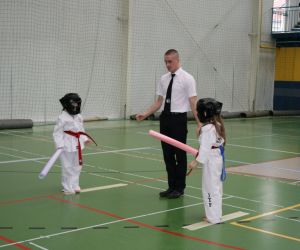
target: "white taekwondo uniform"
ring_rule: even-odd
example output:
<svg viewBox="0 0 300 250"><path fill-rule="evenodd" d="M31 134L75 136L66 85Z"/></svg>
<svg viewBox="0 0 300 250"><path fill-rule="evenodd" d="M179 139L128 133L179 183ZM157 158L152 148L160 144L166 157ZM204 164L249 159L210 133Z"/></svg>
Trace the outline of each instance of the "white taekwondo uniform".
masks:
<svg viewBox="0 0 300 250"><path fill-rule="evenodd" d="M221 222L222 212L222 206L223 184L221 180L221 176L223 164L223 160L219 147L224 145L224 139L218 135L215 126L212 124L205 124L201 129L201 133L199 137L200 146L198 155L196 159L199 162L203 164L202 183L202 193L204 202L205 214L208 222L215 224Z"/></svg>
<svg viewBox="0 0 300 250"><path fill-rule="evenodd" d="M65 111L62 111L57 120L56 124L54 128L53 137L57 148L63 148L63 151L60 156L61 161L62 165L62 184L64 192L74 193L76 191L80 191L79 178L82 166L80 166L78 156L78 141L76 137L67 134L63 131L84 132L83 121L83 117L79 114L75 115L71 115ZM87 136L83 135L79 139L82 150L84 147L84 142L88 140Z"/></svg>

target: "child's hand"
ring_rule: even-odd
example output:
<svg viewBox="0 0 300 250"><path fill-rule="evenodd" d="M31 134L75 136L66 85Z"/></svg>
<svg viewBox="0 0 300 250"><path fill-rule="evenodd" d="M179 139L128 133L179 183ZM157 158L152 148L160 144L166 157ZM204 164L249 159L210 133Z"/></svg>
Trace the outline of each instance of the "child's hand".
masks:
<svg viewBox="0 0 300 250"><path fill-rule="evenodd" d="M93 143L92 140L89 139L83 143L86 145L89 145Z"/></svg>
<svg viewBox="0 0 300 250"><path fill-rule="evenodd" d="M194 160L188 164L188 168L191 169L193 169L197 167L198 163L196 160Z"/></svg>

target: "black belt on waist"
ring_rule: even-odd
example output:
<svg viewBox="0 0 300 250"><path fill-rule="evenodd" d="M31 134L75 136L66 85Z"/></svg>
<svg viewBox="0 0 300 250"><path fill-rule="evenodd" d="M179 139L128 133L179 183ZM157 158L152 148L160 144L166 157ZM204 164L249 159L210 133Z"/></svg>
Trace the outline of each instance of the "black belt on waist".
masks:
<svg viewBox="0 0 300 250"><path fill-rule="evenodd" d="M187 115L187 112L164 112L164 110L161 114L165 116L178 116L183 115L181 116Z"/></svg>
<svg viewBox="0 0 300 250"><path fill-rule="evenodd" d="M219 146L212 146L211 149L215 149L220 148Z"/></svg>

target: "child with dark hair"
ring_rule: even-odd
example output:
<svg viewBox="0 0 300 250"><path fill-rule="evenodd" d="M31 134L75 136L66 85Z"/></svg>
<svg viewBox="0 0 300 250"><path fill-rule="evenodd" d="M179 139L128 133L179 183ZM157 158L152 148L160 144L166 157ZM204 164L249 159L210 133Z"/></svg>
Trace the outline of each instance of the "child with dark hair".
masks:
<svg viewBox="0 0 300 250"><path fill-rule="evenodd" d="M210 223L216 224L221 222L222 212L222 205L223 183L226 177L226 174L224 164L224 147L226 138L224 124L221 115L222 104L211 98L202 98L197 103L197 112L199 120L203 124L199 133L199 138L200 146L197 158L190 163L188 167L191 169L196 167L199 163L203 164L202 183L202 193L204 202L205 214L206 215L205 220Z"/></svg>

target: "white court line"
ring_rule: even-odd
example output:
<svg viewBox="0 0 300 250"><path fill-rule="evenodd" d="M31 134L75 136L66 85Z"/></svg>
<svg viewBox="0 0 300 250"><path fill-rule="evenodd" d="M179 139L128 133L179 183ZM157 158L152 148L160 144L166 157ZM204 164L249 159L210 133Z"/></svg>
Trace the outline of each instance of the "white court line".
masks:
<svg viewBox="0 0 300 250"><path fill-rule="evenodd" d="M110 172L121 173L119 174L129 175L149 180L150 178L146 176L130 173L124 172L117 170L104 168L99 166L94 166L89 164L85 164L86 166L95 168L95 167L100 169L109 171ZM233 198L240 199L256 203L259 203L277 207L286 207L284 206L275 204L247 198L239 196L224 193L224 195L228 195ZM151 186L141 184L130 181L120 179L106 176L101 176L103 175L88 173L91 175L95 175L101 177L115 180L125 182L142 186L158 190L164 190L161 188L159 188ZM224 205L234 207L239 209L246 210L254 212L258 212L255 210L253 210L240 207L234 206L224 203L222 204ZM193 189L202 190L202 188L188 185L185 187ZM3 147L1 148L5 148L19 152L27 152L25 151L18 150L16 149L12 149L8 147ZM201 198L189 195L184 195L186 196L201 199ZM159 179L157 181L166 183L167 181ZM295 211L300 211L300 209L291 209ZM151 148L154 149L156 148ZM300 181L296 181L299 182L300 182Z"/></svg>
<svg viewBox="0 0 300 250"><path fill-rule="evenodd" d="M133 182L120 179L111 177L103 176L97 174L93 174L89 173L89 174L94 175L101 177L115 180L125 182L142 186L158 190L163 190L162 188L158 188ZM129 175L141 178L148 179L150 178L148 177L136 174L124 172L116 170L109 169L98 166L96 166L97 168L108 171L122 174ZM239 199L247 200L253 202L265 204L278 207L283 207L285 206L278 205L250 199L238 196L227 194L223 194L225 195L229 195L232 197ZM257 212L254 210L248 209L230 205L228 204L223 203L224 205L234 207L240 209L249 210L247 211ZM187 184L187 188L202 190L201 188L188 185ZM3 147L1 148L5 148L19 152L24 152L26 151L21 151L16 149L12 149L7 147ZM190 195L185 194L185 196L190 197L196 198L197 199L201 199L201 198ZM166 181L164 180L158 179L157 181L166 183ZM95 166L88 164L84 164L87 166L91 167L95 167ZM298 211L297 209L293 209L293 210ZM152 148L153 149L157 150L158 149ZM17 157L19 156L14 156Z"/></svg>
<svg viewBox="0 0 300 250"><path fill-rule="evenodd" d="M299 223L300 223L300 220L290 218L277 215L273 215L276 217L287 220L292 221Z"/></svg>
<svg viewBox="0 0 300 250"><path fill-rule="evenodd" d="M225 159L225 162L230 162L242 164L248 165L255 164L253 163L246 162L242 161L239 161L227 159Z"/></svg>
<svg viewBox="0 0 300 250"><path fill-rule="evenodd" d="M121 181L146 187L153 189L159 190L163 190L162 188L152 187L154 186L145 185L133 182L111 177L101 175L97 174L93 174L89 173L89 174L105 178ZM245 200L252 202L266 204L272 206L279 207L283 207L285 206L260 201L233 195L231 195L229 196L231 197L223 198L223 200L229 198L233 197L234 198ZM98 166L97 165L96 168L97 168L110 171L127 175L130 175L146 179L149 179L149 177L144 176L136 174L128 173L116 170L108 169ZM230 204L223 203L223 205L236 208L238 209L245 210L253 212L258 212L255 210L249 209L242 207L235 206ZM190 195L185 194L185 196L201 200L203 200L199 197L197 197ZM187 188L203 190L200 188L196 187L187 185ZM95 168L93 165L85 164L87 166ZM164 180L157 180L161 182L167 182ZM291 209L295 211L300 211L300 210L295 209ZM225 195L229 195L230 194L223 194Z"/></svg>
<svg viewBox="0 0 300 250"><path fill-rule="evenodd" d="M88 155L103 154L110 153L125 152L133 151L144 150L151 149L151 147L139 147L141 148L137 148L123 149L116 150L104 151L100 152L86 153L82 155Z"/></svg>
<svg viewBox="0 0 300 250"><path fill-rule="evenodd" d="M197 206L202 204L204 203L196 203L194 204L188 205L160 211L140 215L112 221L100 224L79 228L61 232L43 236L38 237L26 240L24 240L16 242L3 245L0 246L0 248L1 248L18 244L20 244L32 241L44 239L49 239L49 238L57 236L66 234L94 228L117 223L122 222L127 222L125 221L136 219L159 214L177 210L190 207Z"/></svg>
<svg viewBox="0 0 300 250"><path fill-rule="evenodd" d="M296 184L300 182L300 180L293 182L289 183L291 184Z"/></svg>
<svg viewBox="0 0 300 250"><path fill-rule="evenodd" d="M159 190L164 190L163 188L159 188L151 186L138 183L130 181L124 180L118 178L110 177L98 174L93 173L89 173L90 175L94 175L99 177L121 181L140 186L145 187L152 189ZM223 205L235 208L249 211L253 212L257 212L258 211L254 210L246 208L233 205L229 204L227 204L223 202ZM149 180L149 177L145 177L145 176L128 173L114 170L114 172L119 173L121 173L127 175L131 175ZM184 197L188 197L196 199L203 200L202 197L192 196L193 195L184 194ZM229 195L228 197L223 197L222 201L230 198L237 198L234 196ZM199 188L187 185L186 187L193 189L197 189L201 190L203 189ZM167 183L166 182L168 181L162 180L156 180L159 181ZM109 170L101 167L100 167L96 167L105 170ZM96 166L88 165L90 167L94 167Z"/></svg>
<svg viewBox="0 0 300 250"><path fill-rule="evenodd" d="M30 158L17 160L1 161L0 160L0 164L4 164L15 163L23 162L36 161L49 159L51 157L43 157L39 158ZM7 155L7 154L0 153L0 154ZM18 156L13 156L16 157Z"/></svg>
<svg viewBox="0 0 300 250"><path fill-rule="evenodd" d="M114 188L126 186L129 184L120 183L119 184L115 184L103 186L96 187L84 189L81 190L81 193L96 191L101 190Z"/></svg>
<svg viewBox="0 0 300 250"><path fill-rule="evenodd" d="M260 135L250 136L240 137L230 138L230 140L235 140L250 139L255 138L259 137L257 138L264 137L270 137L279 135L281 134L268 134L266 135Z"/></svg>
<svg viewBox="0 0 300 250"><path fill-rule="evenodd" d="M91 228L96 226L88 226L90 227L82 228L81 228L77 230L73 230L62 233L52 234L54 235L43 236L39 238L36 238L20 242L19 243L46 238L51 238L49 237L54 236L66 233L82 230ZM240 197L232 195L231 197L227 197L229 198L233 197L259 203L266 204L265 202L260 201L256 201L245 198ZM239 207L228 204L223 203L223 205L224 205L241 209L257 212L257 211ZM129 175L132 175L139 176L146 179L151 179L151 178L139 175L131 174ZM113 170L116 172L127 174L129 174L129 173ZM160 188L150 187L152 186L140 185L142 186L149 187L157 189L159 189ZM190 188L200 189L202 188L191 187L193 186L186 186ZM110 221L109 223L105 223L100 225L96 225L98 226L110 224ZM278 205L273 204L269 204L274 206L283 207ZM98 168L103 169L105 169L98 166L97 167ZM171 210L169 210L164 211L167 212ZM4 246L0 246L0 248L4 247ZM153 214L152 212L151 214L147 214L149 215ZM181 208L177 208L175 209L179 209ZM201 204L203 203L198 203ZM188 207L190 206L185 206ZM111 222L114 223L116 222ZM13 245L15 244L10 244ZM166 182L165 180L164 182ZM146 214L145 216L147 216ZM135 218L137 218L136 216ZM6 246L8 245L4 245Z"/></svg>
<svg viewBox="0 0 300 250"><path fill-rule="evenodd" d="M15 134L7 132L0 132L0 134L3 134L12 136L24 138L34 140L47 142L51 142L53 141L49 139L51 138L47 139L49 138L40 137L24 136L23 135Z"/></svg>
<svg viewBox="0 0 300 250"><path fill-rule="evenodd" d="M253 149L260 150L276 152L282 153L286 153L291 154L300 155L300 152L285 151L281 150L272 149L266 148L257 147L241 145L237 144L234 144L226 143L227 146L237 147ZM187 139L193 141L199 141L196 139Z"/></svg>
<svg viewBox="0 0 300 250"><path fill-rule="evenodd" d="M242 139L240 140L245 139L249 139L259 137L259 138L262 137L268 137L277 136L281 134L268 134L266 135L260 135L250 136L240 137L230 138L230 140L235 140ZM198 141L198 139L188 139L186 140L194 141Z"/></svg>
<svg viewBox="0 0 300 250"><path fill-rule="evenodd" d="M48 249L40 246L34 243L30 242L28 243L40 249L44 250L48 250Z"/></svg>
<svg viewBox="0 0 300 250"><path fill-rule="evenodd" d="M299 135L294 135L280 134L276 133L278 134L274 134L262 135L252 136L238 137L230 138L230 140L246 139L249 139L259 137L269 137L273 136L280 137L290 137L287 139L292 140L299 140L300 135L299 137Z"/></svg>
<svg viewBox="0 0 300 250"><path fill-rule="evenodd" d="M106 225L115 223L128 220L130 219L134 219L148 216L152 215L171 211L187 207L190 207L202 204L204 203L198 203L196 204L190 205L162 211L150 213L125 219L119 220L114 221L96 225L85 227L67 231L39 237L31 239L21 241L14 243L9 244L0 246L0 248L7 246L14 245L17 243L22 243L35 240L45 239L56 236L68 233L70 233L83 230ZM250 201L264 204L268 204L269 203L261 202L263 201L250 200L250 199L232 195L231 197L227 197L229 198L233 197ZM242 210L246 210L256 212L258 211L254 210L253 210L228 204L224 203L223 204L223 205L232 207L237 208ZM135 183L133 182L132 182L115 178L112 179L130 183ZM160 189L162 188L151 187L153 186L140 185L147 187L155 189ZM128 174L130 173L128 173L115 170L112 170L119 173ZM147 177L139 175L135 175L135 176L139 176L143 178L149 179L149 177ZM273 204L269 204L270 205L281 207L284 207L282 206ZM191 188L200 189L200 188L193 187L191 186L186 186ZM101 177L108 178L105 176L97 175ZM104 169L106 169L98 166L97 167L97 168ZM91 167L95 167L96 166L88 165ZM292 209L296 211L298 210L294 209ZM92 175L96 175L98 174L94 174Z"/></svg>
<svg viewBox="0 0 300 250"><path fill-rule="evenodd" d="M157 190L165 190L162 188L160 188L142 184L117 178L102 175L93 173L89 173L90 175L94 175L100 177L119 181L126 182L132 184L149 188ZM224 193L224 195L228 195L228 197L224 197L223 200L230 198L234 198L239 199L246 200L251 202L264 204L277 207L286 207L284 206L275 204L251 199L233 195ZM103 170L105 170L126 175L129 175L149 180L150 178L142 175L124 172L116 170L109 169L98 166L94 166L92 165L86 164L86 166ZM223 202L223 205L243 210L245 210L253 212L257 212L258 211L252 209L248 209L243 207L236 206L229 204ZM202 188L188 185L185 187L198 190L202 190ZM202 198L186 194L183 196L202 200ZM167 183L167 180L157 179L158 182L162 182ZM296 211L300 211L300 210L295 209L291 209L291 210Z"/></svg>
<svg viewBox="0 0 300 250"><path fill-rule="evenodd" d="M125 152L133 151L144 150L151 149L151 147L140 147L142 148L137 148L123 149L117 150L103 151L99 152L87 153L83 154L83 156L87 155L104 154L112 153ZM21 162L33 161L42 160L47 160L51 157L42 157L38 158L26 158L18 160L2 161L0 161L0 164L16 163ZM19 157L18 156L14 156L9 154L0 153L1 154L7 155L15 157ZM21 158L20 156L19 158Z"/></svg>
<svg viewBox="0 0 300 250"><path fill-rule="evenodd" d="M208 222L204 221L197 223L182 227L185 229L187 229L191 231L194 231L199 229L202 228L215 225ZM222 222L223 222L234 219L250 214L243 212L239 211L226 215L222 216Z"/></svg>
<svg viewBox="0 0 300 250"><path fill-rule="evenodd" d="M224 160L227 162L232 162L242 164L248 165L253 164L255 163L243 162L245 161L239 161L227 159ZM161 149L156 148L152 147L151 149L159 151L161 151Z"/></svg>
<svg viewBox="0 0 300 250"><path fill-rule="evenodd" d="M295 137L300 137L296 135L291 136L293 135L280 134L276 133L274 134L260 135L250 136L230 138L230 140L243 139L249 139L259 137L266 137L279 136L292 137L292 139L295 139ZM139 131L139 132L136 133L138 134L145 135L149 135L148 133ZM200 141L197 139L187 138L188 141Z"/></svg>
<svg viewBox="0 0 300 250"><path fill-rule="evenodd" d="M39 160L48 159L50 158L48 157L32 158L27 158L16 155L9 154L5 153L1 153L0 151L0 154L16 158L18 158L21 160L16 160L4 161L0 161L0 164L10 163L21 162L33 161L35 162L44 163L39 161Z"/></svg>
<svg viewBox="0 0 300 250"><path fill-rule="evenodd" d="M159 188L151 186L138 183L130 181L118 179L119 178L110 177L98 174L92 173L88 173L91 175L97 176L103 178L115 180L126 182L130 184L134 184L135 185L144 187L157 190L164 190L166 189L160 188ZM202 200L202 198L186 194L184 194L184 196L196 199ZM119 171L118 173L120 173ZM147 179L149 179L148 177Z"/></svg>
<svg viewBox="0 0 300 250"><path fill-rule="evenodd" d="M229 143L225 145L236 147L246 148L260 150L269 151L282 153L286 153L291 154L300 155L300 152L294 152L288 151L278 150L265 148L257 147L247 146L235 144L231 144Z"/></svg>
<svg viewBox="0 0 300 250"><path fill-rule="evenodd" d="M259 166L261 167L268 168L277 169L285 171L288 171L300 173L300 170L291 169L287 168L283 168L271 166L272 167L268 166Z"/></svg>
<svg viewBox="0 0 300 250"><path fill-rule="evenodd" d="M20 153L20 152L23 153L32 155L37 156L45 157L44 155L31 152L20 150L12 148L1 146L0 147L1 148L7 150L8 150Z"/></svg>

